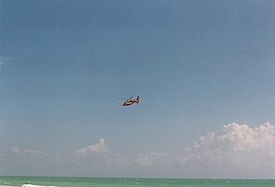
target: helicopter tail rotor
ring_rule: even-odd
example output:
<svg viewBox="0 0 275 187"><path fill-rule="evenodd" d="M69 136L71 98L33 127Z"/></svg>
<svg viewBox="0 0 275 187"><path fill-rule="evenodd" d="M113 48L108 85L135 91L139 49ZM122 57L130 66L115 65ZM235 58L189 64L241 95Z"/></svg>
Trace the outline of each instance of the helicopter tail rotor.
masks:
<svg viewBox="0 0 275 187"><path fill-rule="evenodd" d="M139 95L136 99L136 103L138 104L140 100L139 99Z"/></svg>

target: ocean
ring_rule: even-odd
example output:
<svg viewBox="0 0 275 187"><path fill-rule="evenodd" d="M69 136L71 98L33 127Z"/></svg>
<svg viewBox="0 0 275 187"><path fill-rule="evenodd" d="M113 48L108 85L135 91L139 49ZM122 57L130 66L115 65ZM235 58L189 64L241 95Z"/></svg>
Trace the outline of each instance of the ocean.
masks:
<svg viewBox="0 0 275 187"><path fill-rule="evenodd" d="M4 176L0 176L0 187L275 187L275 180L268 180L260 179L262 180L254 179L175 179L137 178L101 178L79 177L26 177Z"/></svg>

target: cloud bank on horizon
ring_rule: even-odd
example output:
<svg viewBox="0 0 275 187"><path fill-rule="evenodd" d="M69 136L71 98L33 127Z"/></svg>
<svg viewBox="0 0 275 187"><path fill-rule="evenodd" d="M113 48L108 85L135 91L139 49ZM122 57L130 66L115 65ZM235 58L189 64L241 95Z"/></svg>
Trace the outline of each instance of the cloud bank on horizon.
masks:
<svg viewBox="0 0 275 187"><path fill-rule="evenodd" d="M183 174L178 173L178 176L186 178L185 173L191 173L196 170L205 169L217 169L217 171L227 168L233 173L246 168L252 169L243 177L254 176L253 172L258 168L275 169L275 135L274 126L267 122L262 124L257 127L252 127L246 124L231 123L223 126L223 132L219 134L212 132L200 137L190 146L182 150L178 150L177 153L161 152L145 152L135 155L128 155L111 150L106 140L101 137L98 142L75 150L74 153L62 153L63 157L57 154L58 160L53 159L47 154L40 150L28 149L21 149L17 147L12 147L10 151L1 151L0 158L2 160L11 155L15 160L18 157L24 158L28 157L33 158L40 162L51 162L54 164L86 165L85 170L95 170L99 167L112 169L119 168L127 174L129 170L154 172L154 176L161 176L161 170L174 169L180 172L184 170ZM218 172L217 175L208 177L214 177L219 176ZM142 172L137 175L142 176ZM271 176L267 174L267 179ZM219 177L227 177L221 175Z"/></svg>
<svg viewBox="0 0 275 187"><path fill-rule="evenodd" d="M89 145L89 146L78 149L75 151L75 155L77 158L85 156L92 154L99 155L105 155L107 151L106 140L102 138L100 138L98 143L91 145Z"/></svg>
<svg viewBox="0 0 275 187"><path fill-rule="evenodd" d="M190 147L186 148L185 152L182 157L181 160L182 165L191 165L195 166L197 165L209 167L213 166L232 167L269 167L275 167L275 134L274 127L269 123L265 123L257 127L251 127L245 124L241 125L236 123L232 123L224 126L223 129L223 134L217 135L213 132L208 133L206 136L199 137L197 141Z"/></svg>

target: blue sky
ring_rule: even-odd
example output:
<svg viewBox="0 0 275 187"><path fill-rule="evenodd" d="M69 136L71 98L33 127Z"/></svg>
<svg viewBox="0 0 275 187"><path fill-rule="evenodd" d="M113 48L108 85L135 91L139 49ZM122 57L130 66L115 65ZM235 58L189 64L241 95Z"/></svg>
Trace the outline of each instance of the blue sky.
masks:
<svg viewBox="0 0 275 187"><path fill-rule="evenodd" d="M0 175L51 175L96 176L173 177L266 177L275 177L270 173L265 175L256 169L267 163L260 159L253 169L237 165L224 170L226 161L217 164L194 166L202 161L196 160L194 154L186 153L195 149L191 147L200 141L199 137L210 137L208 132L216 132L216 147L223 137L236 132L245 134L253 132L249 140L256 145L266 140L254 135L264 128L270 137L266 151L271 149L271 160L275 159L275 134L273 128L275 107L274 86L275 11L275 3L270 1L124 1L39 1L29 0L25 1L0 1L0 8L0 136ZM125 98L141 96L141 104L125 108L117 98ZM251 154L249 144L244 144L244 153ZM267 169L272 171L275 167L273 162ZM255 153L263 151L254 146ZM196 155L205 154L201 149ZM203 163L213 163L205 159ZM201 147L207 146L202 143Z"/></svg>

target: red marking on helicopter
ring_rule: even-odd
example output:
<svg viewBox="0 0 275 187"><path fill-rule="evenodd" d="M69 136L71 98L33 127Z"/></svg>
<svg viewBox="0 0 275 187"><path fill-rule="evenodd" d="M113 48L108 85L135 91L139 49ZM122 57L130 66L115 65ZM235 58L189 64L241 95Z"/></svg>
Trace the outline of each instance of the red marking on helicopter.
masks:
<svg viewBox="0 0 275 187"><path fill-rule="evenodd" d="M129 106L135 103L138 104L140 100L139 101L139 96L135 99L132 98L134 97L131 97L124 102L123 105L124 106Z"/></svg>

